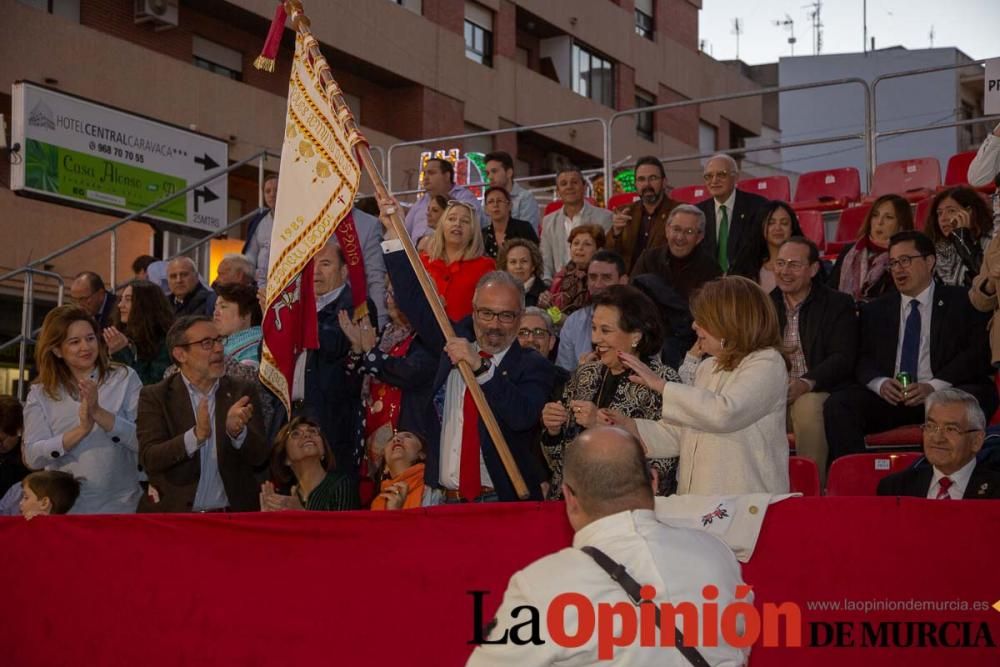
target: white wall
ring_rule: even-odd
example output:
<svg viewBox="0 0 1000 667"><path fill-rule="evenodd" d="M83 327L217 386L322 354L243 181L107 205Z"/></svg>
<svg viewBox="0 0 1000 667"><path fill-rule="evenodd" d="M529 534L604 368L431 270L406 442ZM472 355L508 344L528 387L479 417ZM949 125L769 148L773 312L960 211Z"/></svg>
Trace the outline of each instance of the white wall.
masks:
<svg viewBox="0 0 1000 667"><path fill-rule="evenodd" d="M902 49L850 54L780 58L779 64L779 85L784 86L828 80L856 77L869 81L882 74L957 63L965 57L953 47L911 51ZM883 81L877 87L877 129L881 131L932 124L956 119L959 80L958 69ZM864 100L861 86L854 84L786 93L779 95L782 142L863 132L864 126ZM955 128L944 129L884 138L877 143L877 163L913 157L933 156L939 159L943 175L949 157L959 150ZM863 185L865 178L865 158L863 141L854 141L785 149L781 151L782 166L790 171L803 172L819 169L853 166L861 171Z"/></svg>

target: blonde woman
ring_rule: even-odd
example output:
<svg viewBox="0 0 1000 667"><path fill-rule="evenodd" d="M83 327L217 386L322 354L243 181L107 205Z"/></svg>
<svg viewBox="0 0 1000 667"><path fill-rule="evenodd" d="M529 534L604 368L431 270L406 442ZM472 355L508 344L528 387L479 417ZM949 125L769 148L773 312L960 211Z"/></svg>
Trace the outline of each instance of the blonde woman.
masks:
<svg viewBox="0 0 1000 667"><path fill-rule="evenodd" d="M693 386L667 381L632 354L621 354L622 363L633 371L630 380L644 384L662 395L662 416L658 421L628 418L615 411L602 410L599 417L602 422L621 426L641 438L649 457L679 456L677 493L706 495L789 492L786 426L786 404L788 373L776 311L769 297L754 282L742 277L726 277L707 283L690 304L700 348L710 356L698 365Z"/></svg>
<svg viewBox="0 0 1000 667"><path fill-rule="evenodd" d="M495 260L484 255L484 243L478 214L470 204L452 199L442 214L439 222L421 258L428 273L432 278L444 303L446 312L452 321L459 321L472 313L472 299L475 287L481 277L495 268Z"/></svg>

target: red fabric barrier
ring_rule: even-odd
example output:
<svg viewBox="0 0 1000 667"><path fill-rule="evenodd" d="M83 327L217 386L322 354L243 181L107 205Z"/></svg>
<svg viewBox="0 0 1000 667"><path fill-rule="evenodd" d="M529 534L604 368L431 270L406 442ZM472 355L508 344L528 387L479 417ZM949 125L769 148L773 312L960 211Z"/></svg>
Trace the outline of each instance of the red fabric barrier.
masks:
<svg viewBox="0 0 1000 667"><path fill-rule="evenodd" d="M461 665L472 648L472 590L490 590L484 604L488 619L498 605L510 574L540 556L568 545L572 537L560 503L446 507L406 512L89 517L44 517L31 521L0 519L0 541L8 558L2 589L6 592L1 654L4 665L363 664L376 660L423 667ZM993 610L970 612L817 612L806 610L805 601L855 599L997 600L1000 596L996 559L1000 542L1000 503L851 498L802 498L771 506L753 559L745 567L745 579L756 587L757 603L795 601L802 605L803 621L956 621L985 622L994 641L1000 641L1000 613ZM751 667L905 664L909 666L997 665L998 649L984 648L754 648Z"/></svg>

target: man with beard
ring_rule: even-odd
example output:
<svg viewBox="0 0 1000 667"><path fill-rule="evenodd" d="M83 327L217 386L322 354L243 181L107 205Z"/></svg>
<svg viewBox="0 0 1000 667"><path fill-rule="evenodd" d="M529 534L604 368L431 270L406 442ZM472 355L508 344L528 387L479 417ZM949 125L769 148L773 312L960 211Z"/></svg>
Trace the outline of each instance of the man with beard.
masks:
<svg viewBox="0 0 1000 667"><path fill-rule="evenodd" d="M441 432L427 433L425 484L443 490L446 502L514 501L519 500L495 446L471 398L456 364L464 360L471 366L533 500L542 500L541 484L547 478L533 451L541 410L551 392L553 381L553 366L535 350L522 348L517 339L525 306L523 290L517 280L504 271L489 272L479 280L474 293L472 315L454 324L457 336L446 339L438 325L394 230L388 227L383 245L385 261L399 307L429 348L443 350L434 383L436 394L444 390ZM394 201L382 202L382 213L387 216L398 210Z"/></svg>
<svg viewBox="0 0 1000 667"><path fill-rule="evenodd" d="M179 317L167 334L167 346L180 371L157 384L144 387L140 393L136 426L140 464L149 476L150 486L158 491L158 500L144 494L137 509L141 512L190 512L259 511L258 486L252 470L267 460L270 448L265 435L255 387L225 375L223 347L226 339L208 316Z"/></svg>
<svg viewBox="0 0 1000 667"><path fill-rule="evenodd" d="M635 170L635 186L640 198L631 204L614 212L611 231L609 235L607 248L618 252L625 261L627 274L633 274L634 264L644 250L661 246L666 242L665 230L669 213L678 204L665 195L666 178L664 169L659 159L653 156L644 156L637 160Z"/></svg>

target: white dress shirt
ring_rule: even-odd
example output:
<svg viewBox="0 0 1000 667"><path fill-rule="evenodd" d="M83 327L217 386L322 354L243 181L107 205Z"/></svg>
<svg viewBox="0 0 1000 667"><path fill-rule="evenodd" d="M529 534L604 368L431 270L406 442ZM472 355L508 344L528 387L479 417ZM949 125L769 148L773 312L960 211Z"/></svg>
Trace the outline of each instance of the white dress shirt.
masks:
<svg viewBox="0 0 1000 667"><path fill-rule="evenodd" d="M466 390L466 384L456 366L449 374L446 380L446 388L443 412L440 453L439 478L441 486L450 490L457 490L459 485L464 417L464 398ZM509 346L505 350L493 355L490 360L491 368L477 378L478 384L482 385L489 381L509 350ZM493 484L480 448L480 470L481 486L493 488ZM478 353L480 349L477 343L473 342L473 348Z"/></svg>
<svg viewBox="0 0 1000 667"><path fill-rule="evenodd" d="M901 295L899 331L898 335L894 375L899 373L901 355L907 317L910 315L911 301L917 301L921 319L921 326L918 361L918 372L914 382L922 382L930 384L935 391L947 388L952 385L948 382L934 378L930 360L930 339L931 323L935 285L933 279L929 286L915 297ZM890 378L884 377L876 377L868 383L869 389L878 394L883 383Z"/></svg>
<svg viewBox="0 0 1000 667"><path fill-rule="evenodd" d="M98 387L98 404L116 417L112 431L104 431L98 424L74 447L68 451L63 448L63 434L79 425L80 402L60 388L56 399L49 398L39 384L32 385L24 409L24 429L23 442L25 463L31 468L66 471L81 480L81 493L70 512L76 514L135 513L141 494L138 467L138 447L135 424L139 394L142 384L135 371L130 368L115 365ZM97 381L96 370L93 379Z"/></svg>
<svg viewBox="0 0 1000 667"><path fill-rule="evenodd" d="M936 499L940 490L940 480L945 477L951 478L952 484L947 491L951 499L958 500L963 499L972 474L977 462L974 456L966 465L951 475L946 475L935 467L927 496L928 499Z"/></svg>

